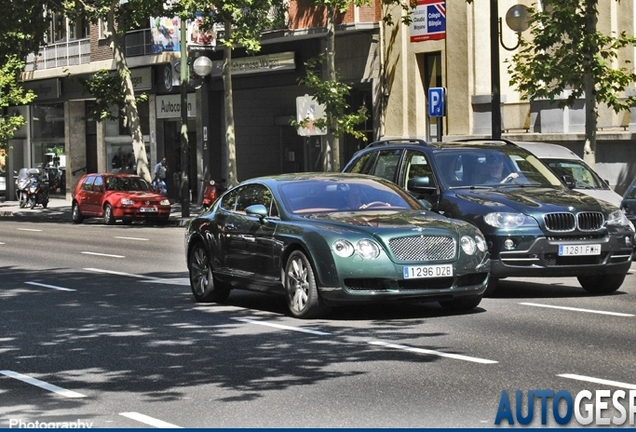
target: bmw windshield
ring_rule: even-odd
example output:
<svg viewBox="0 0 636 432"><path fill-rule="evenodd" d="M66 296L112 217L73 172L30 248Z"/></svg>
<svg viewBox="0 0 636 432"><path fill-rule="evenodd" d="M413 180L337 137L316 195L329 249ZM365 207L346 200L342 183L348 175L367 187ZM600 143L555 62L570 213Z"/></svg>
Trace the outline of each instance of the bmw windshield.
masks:
<svg viewBox="0 0 636 432"><path fill-rule="evenodd" d="M435 153L435 160L439 168L441 180L447 188L484 187L488 188L506 185L544 187L555 187L562 186L561 181L536 157L522 149L514 148L504 150L500 149L476 148L463 148L455 150L446 149L440 152Z"/></svg>

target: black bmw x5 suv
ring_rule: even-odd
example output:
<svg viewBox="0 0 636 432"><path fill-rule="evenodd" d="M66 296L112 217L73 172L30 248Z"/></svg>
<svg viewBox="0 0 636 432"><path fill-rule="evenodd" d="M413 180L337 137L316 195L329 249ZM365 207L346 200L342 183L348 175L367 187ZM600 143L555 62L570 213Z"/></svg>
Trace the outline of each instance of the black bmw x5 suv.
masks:
<svg viewBox="0 0 636 432"><path fill-rule="evenodd" d="M417 139L388 139L372 143L355 154L343 170L347 172L370 174L391 180L416 196L429 202L432 210L449 217L465 220L475 224L486 237L491 255L491 275L487 295L494 293L499 278L512 277L552 277L575 276L586 291L597 294L614 292L620 287L631 265L633 248L634 228L621 210L605 202L574 191L565 186L571 179L561 179L532 154L513 143L503 140L479 140L430 143Z"/></svg>

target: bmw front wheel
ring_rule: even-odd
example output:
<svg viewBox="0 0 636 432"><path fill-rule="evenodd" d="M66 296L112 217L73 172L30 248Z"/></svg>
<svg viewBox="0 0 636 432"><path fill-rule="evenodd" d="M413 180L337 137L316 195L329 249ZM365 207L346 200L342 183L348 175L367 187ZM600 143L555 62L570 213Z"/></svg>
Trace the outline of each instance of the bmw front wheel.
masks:
<svg viewBox="0 0 636 432"><path fill-rule="evenodd" d="M612 293L619 289L625 278L626 274L598 274L600 275L584 276L580 276L577 278L581 286L588 292L592 294L607 294Z"/></svg>
<svg viewBox="0 0 636 432"><path fill-rule="evenodd" d="M286 298L289 309L292 315L298 318L314 318L326 313L327 309L322 303L317 289L314 272L309 261L303 252L298 250L291 253L287 261L284 274L284 285Z"/></svg>
<svg viewBox="0 0 636 432"><path fill-rule="evenodd" d="M200 302L222 302L226 301L230 293L230 288L226 285L218 282L214 276L210 262L209 255L202 243L197 243L191 249L188 262L190 283L193 294L196 300Z"/></svg>

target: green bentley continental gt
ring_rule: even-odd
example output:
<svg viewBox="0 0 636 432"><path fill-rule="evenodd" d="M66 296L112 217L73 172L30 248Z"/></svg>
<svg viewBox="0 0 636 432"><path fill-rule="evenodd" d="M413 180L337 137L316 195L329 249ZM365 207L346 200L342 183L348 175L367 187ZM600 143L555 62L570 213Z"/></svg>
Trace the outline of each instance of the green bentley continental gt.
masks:
<svg viewBox="0 0 636 432"><path fill-rule="evenodd" d="M481 232L470 223L444 217L428 210L423 203L389 181L376 177L357 174L327 173L299 173L251 179L228 190L202 215L191 219L185 232L185 251L191 287L196 300L202 302L224 302L232 289L254 290L285 295L290 313L297 318L314 318L326 314L330 307L360 302L419 301L437 301L448 310L468 310L478 306L488 283L490 262L487 246Z"/></svg>

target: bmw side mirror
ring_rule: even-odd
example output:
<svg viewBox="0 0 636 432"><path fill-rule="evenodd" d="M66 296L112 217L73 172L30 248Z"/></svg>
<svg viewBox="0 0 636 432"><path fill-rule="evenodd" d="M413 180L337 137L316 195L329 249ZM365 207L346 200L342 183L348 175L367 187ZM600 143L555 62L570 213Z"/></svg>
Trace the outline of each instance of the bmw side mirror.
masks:
<svg viewBox="0 0 636 432"><path fill-rule="evenodd" d="M260 204L253 204L255 205L248 206L245 210L247 215L249 216L253 216L257 217L262 220L263 219L268 216L268 212L266 207L264 205Z"/></svg>
<svg viewBox="0 0 636 432"><path fill-rule="evenodd" d="M562 179L565 184L569 189L573 189L576 185L575 179L570 175L564 175L563 174Z"/></svg>
<svg viewBox="0 0 636 432"><path fill-rule="evenodd" d="M418 194L432 194L436 192L436 188L432 181L431 176L424 176L420 177L416 177L409 179L407 185L407 189L412 192Z"/></svg>

